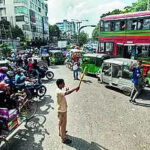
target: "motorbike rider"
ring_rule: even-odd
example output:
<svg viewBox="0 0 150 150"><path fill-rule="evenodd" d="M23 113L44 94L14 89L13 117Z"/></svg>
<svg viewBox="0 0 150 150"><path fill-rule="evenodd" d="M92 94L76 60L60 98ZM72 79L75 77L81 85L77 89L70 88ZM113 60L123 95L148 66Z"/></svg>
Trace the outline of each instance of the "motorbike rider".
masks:
<svg viewBox="0 0 150 150"><path fill-rule="evenodd" d="M36 74L36 75L39 80L39 68L38 63L36 59L35 58L33 63L32 67L33 65L33 70Z"/></svg>
<svg viewBox="0 0 150 150"><path fill-rule="evenodd" d="M16 85L20 88L23 88L25 85L26 77L22 74L21 73L20 69L17 69L17 74L15 76L15 81Z"/></svg>

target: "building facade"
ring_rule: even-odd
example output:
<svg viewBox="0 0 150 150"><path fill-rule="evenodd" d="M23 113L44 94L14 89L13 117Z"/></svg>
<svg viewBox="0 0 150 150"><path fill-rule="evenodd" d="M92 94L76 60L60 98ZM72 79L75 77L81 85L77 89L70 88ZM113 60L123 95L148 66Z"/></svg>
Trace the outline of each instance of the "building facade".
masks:
<svg viewBox="0 0 150 150"><path fill-rule="evenodd" d="M10 22L12 26L18 25L23 31L26 38L30 39L28 40L41 39L48 39L49 37L49 31L48 18L47 16L48 12L48 8L46 0L0 0L0 20L5 19Z"/></svg>
<svg viewBox="0 0 150 150"><path fill-rule="evenodd" d="M70 22L66 20L63 20L63 22L56 23L57 27L60 29L62 36L64 34L68 35L72 35L76 34L76 26L75 22Z"/></svg>

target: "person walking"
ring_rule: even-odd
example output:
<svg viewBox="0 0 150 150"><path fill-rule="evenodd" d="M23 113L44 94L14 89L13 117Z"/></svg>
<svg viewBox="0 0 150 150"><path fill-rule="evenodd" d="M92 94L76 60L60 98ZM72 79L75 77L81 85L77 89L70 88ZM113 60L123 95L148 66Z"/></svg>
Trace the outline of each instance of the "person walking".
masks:
<svg viewBox="0 0 150 150"><path fill-rule="evenodd" d="M64 86L65 88L65 83L63 79L58 79L56 82L56 84L58 88L56 91L57 100L57 104L58 118L59 121L58 122L59 136L61 137L62 143L67 144L71 144L72 141L71 140L66 138L66 133L67 117L67 101L65 96L70 94L74 92L75 90L77 93L80 87L73 88L72 90L66 89L66 91L63 91Z"/></svg>
<svg viewBox="0 0 150 150"><path fill-rule="evenodd" d="M135 98L137 97L139 90L139 78L141 74L140 67L141 67L141 63L139 61L136 66L133 66L133 60L130 65L130 69L131 69L133 74L132 75L132 82L134 85L134 87L131 93L130 100L128 101L135 103L136 103Z"/></svg>
<svg viewBox="0 0 150 150"><path fill-rule="evenodd" d="M75 62L73 64L73 72L74 80L78 80L78 64L79 63Z"/></svg>

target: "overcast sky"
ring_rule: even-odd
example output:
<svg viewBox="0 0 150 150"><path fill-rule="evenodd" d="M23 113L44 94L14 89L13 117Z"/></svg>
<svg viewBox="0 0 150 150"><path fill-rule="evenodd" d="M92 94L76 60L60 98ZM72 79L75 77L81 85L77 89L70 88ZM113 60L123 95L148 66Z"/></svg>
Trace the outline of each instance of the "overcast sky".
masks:
<svg viewBox="0 0 150 150"><path fill-rule="evenodd" d="M94 24L96 25L98 22L101 14L102 14L115 9L123 9L125 6L130 5L134 2L138 1L136 0L48 0L48 4L49 12L48 11L49 22L50 24L54 24L63 20L66 19L70 21L72 19L76 19L80 20L84 19L88 19L89 21L89 22L85 24ZM87 31L85 32L91 33L93 29L89 28L85 30ZM85 23L83 23L84 26Z"/></svg>

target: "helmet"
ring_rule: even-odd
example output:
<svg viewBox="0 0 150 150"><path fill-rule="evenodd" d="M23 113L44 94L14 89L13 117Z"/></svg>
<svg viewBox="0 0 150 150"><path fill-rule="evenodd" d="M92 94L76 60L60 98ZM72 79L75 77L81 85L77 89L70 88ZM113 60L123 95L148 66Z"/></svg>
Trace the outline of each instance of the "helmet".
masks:
<svg viewBox="0 0 150 150"><path fill-rule="evenodd" d="M8 71L7 74L9 77L13 77L14 76L14 72L12 71Z"/></svg>

